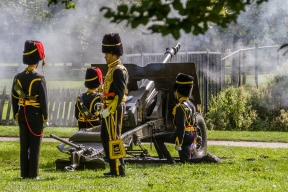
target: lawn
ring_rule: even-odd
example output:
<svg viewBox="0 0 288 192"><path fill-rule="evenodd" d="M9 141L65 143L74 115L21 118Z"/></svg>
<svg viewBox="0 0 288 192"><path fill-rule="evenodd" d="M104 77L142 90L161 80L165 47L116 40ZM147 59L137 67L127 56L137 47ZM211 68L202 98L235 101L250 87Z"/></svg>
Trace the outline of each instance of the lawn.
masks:
<svg viewBox="0 0 288 192"><path fill-rule="evenodd" d="M84 78L83 81L47 81L47 88L51 88L49 89L56 88L72 88L70 89L77 88L85 88L84 85ZM1 79L0 84L0 95L6 85L6 92L10 93L10 92L12 85L13 79Z"/></svg>
<svg viewBox="0 0 288 192"><path fill-rule="evenodd" d="M42 142L39 176L43 179L39 181L31 180L21 180L19 169L19 142L0 142L0 158L1 162L0 167L1 174L0 187L3 191L148 191L221 191L285 191L288 187L288 161L287 163L288 156L287 149L273 149L214 146L209 146L208 151L212 152L223 159L223 163L219 164L210 164L206 163L194 164L159 165L151 164L147 165L139 164L127 164L126 167L127 176L123 178L104 178L101 173L108 171L108 167L104 170L90 170L70 172L55 171L55 166L54 161L58 158L68 157L56 149L57 143ZM150 150L149 145L145 145L151 154L155 154L154 148ZM176 155L175 149L169 146L173 155Z"/></svg>
<svg viewBox="0 0 288 192"><path fill-rule="evenodd" d="M220 140L241 141L253 141L274 142L283 142L287 143L288 141L288 132L268 132L260 131L256 132L246 131L215 131L207 130L207 134L208 140ZM69 137L73 134L79 129L75 127L47 127L44 131L44 137L49 137L51 133L61 137ZM18 137L19 135L19 128L16 126L0 126L0 136L8 137L9 136L14 137Z"/></svg>

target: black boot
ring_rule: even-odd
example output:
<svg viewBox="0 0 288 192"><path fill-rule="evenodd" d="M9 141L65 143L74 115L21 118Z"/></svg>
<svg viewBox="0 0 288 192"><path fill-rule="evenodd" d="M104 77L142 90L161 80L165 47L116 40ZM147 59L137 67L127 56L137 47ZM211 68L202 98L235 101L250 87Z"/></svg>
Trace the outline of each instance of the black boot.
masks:
<svg viewBox="0 0 288 192"><path fill-rule="evenodd" d="M176 164L176 163L174 159L175 158L169 157L171 158L167 158L167 163L170 164Z"/></svg>
<svg viewBox="0 0 288 192"><path fill-rule="evenodd" d="M220 163L223 161L221 159L212 153L210 152L209 152L203 157L204 161L209 162L216 163Z"/></svg>
<svg viewBox="0 0 288 192"><path fill-rule="evenodd" d="M125 166L124 159L122 158L120 159L119 160L120 165L118 167L119 171L119 175L123 177L127 176L126 175Z"/></svg>
<svg viewBox="0 0 288 192"><path fill-rule="evenodd" d="M124 167L121 165L120 165L118 169L119 169L119 173L120 175L119 176L125 177L126 176L126 172Z"/></svg>
<svg viewBox="0 0 288 192"><path fill-rule="evenodd" d="M107 172L102 174L105 176L112 176L112 173L111 172Z"/></svg>
<svg viewBox="0 0 288 192"><path fill-rule="evenodd" d="M115 160L113 160L109 159L109 162L110 172L103 173L103 175L108 177L112 176L116 176L115 164Z"/></svg>

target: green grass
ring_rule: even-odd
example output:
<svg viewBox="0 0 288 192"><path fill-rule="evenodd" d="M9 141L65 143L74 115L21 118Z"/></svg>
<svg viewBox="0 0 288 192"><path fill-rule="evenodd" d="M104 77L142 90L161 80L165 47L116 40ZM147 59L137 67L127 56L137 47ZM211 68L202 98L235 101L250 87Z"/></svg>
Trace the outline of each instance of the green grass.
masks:
<svg viewBox="0 0 288 192"><path fill-rule="evenodd" d="M85 88L84 85L84 80L82 81L47 81L47 88L69 88L73 89L74 88ZM5 86L6 86L6 93L10 93L13 81L13 79L1 79L0 84L0 93L1 95Z"/></svg>
<svg viewBox="0 0 288 192"><path fill-rule="evenodd" d="M57 143L42 143L40 161L40 167L39 174L42 179L41 181L27 180L23 180L19 179L20 175L19 168L19 142L0 142L0 158L1 162L0 167L1 174L0 183L0 188L4 191L106 191L189 191L261 191L285 191L288 187L287 178L288 180L288 157L286 149L247 148L241 147L225 147L209 146L208 150L224 159L222 164L196 164L156 165L130 164L126 165L127 176L123 178L106 178L101 175L109 170L108 165L106 170L89 170L70 172L55 171L55 166L54 161L58 158L68 157L56 149ZM174 149L169 146L173 155L177 155ZM150 150L151 154L155 154L155 150ZM149 149L149 146L145 146Z"/></svg>
<svg viewBox="0 0 288 192"><path fill-rule="evenodd" d="M254 141L275 142L288 142L288 132L263 132L235 131L213 131L207 130L207 134L208 140L220 140L241 141ZM68 137L75 133L78 129L77 127L70 128L64 127L47 127L44 131L44 137L48 137L52 133L57 135L61 137ZM19 135L19 128L16 126L0 126L0 136L8 137L9 136L14 137L18 137Z"/></svg>
<svg viewBox="0 0 288 192"><path fill-rule="evenodd" d="M223 140L242 141L254 141L273 142L288 142L288 132L275 132L253 131L220 131L208 130L207 133L208 140Z"/></svg>
<svg viewBox="0 0 288 192"><path fill-rule="evenodd" d="M46 127L44 130L44 137L50 137L51 132L52 133L58 135L56 136L65 137L69 137L73 134L78 131L78 127L69 127L71 128L63 127ZM0 136L5 137L19 137L19 127L17 126L0 126Z"/></svg>

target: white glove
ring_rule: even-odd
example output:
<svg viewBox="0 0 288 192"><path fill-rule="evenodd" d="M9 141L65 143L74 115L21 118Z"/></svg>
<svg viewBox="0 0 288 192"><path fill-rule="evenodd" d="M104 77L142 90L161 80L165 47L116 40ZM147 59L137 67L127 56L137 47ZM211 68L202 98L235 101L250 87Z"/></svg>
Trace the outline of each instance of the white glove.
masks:
<svg viewBox="0 0 288 192"><path fill-rule="evenodd" d="M14 120L14 123L17 127L19 125L18 121Z"/></svg>
<svg viewBox="0 0 288 192"><path fill-rule="evenodd" d="M44 129L46 127L49 127L49 122L44 122L43 125Z"/></svg>
<svg viewBox="0 0 288 192"><path fill-rule="evenodd" d="M107 107L106 109L102 111L102 117L104 118L108 117L110 113Z"/></svg>
<svg viewBox="0 0 288 192"><path fill-rule="evenodd" d="M176 144L175 149L175 150L180 151L182 150L182 147L181 146L177 146Z"/></svg>

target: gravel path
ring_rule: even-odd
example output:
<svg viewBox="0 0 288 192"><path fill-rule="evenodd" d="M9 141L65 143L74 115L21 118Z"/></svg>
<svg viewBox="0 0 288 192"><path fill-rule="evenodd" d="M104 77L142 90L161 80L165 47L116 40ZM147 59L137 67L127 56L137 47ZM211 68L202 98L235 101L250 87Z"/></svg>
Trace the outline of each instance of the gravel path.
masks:
<svg viewBox="0 0 288 192"><path fill-rule="evenodd" d="M238 141L220 141L208 140L208 145L227 146L238 146L249 147L268 148L288 148L288 143L274 142L260 142ZM17 137L0 137L0 141L19 141L19 138ZM58 141L52 138L43 138L42 141L45 142L58 142ZM68 138L65 139L68 140Z"/></svg>

